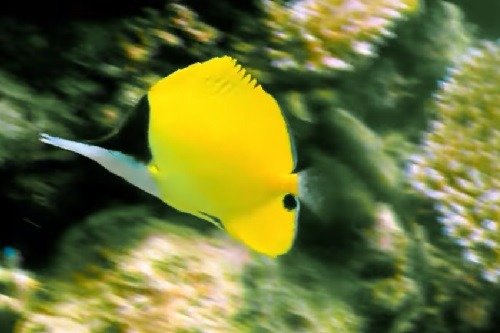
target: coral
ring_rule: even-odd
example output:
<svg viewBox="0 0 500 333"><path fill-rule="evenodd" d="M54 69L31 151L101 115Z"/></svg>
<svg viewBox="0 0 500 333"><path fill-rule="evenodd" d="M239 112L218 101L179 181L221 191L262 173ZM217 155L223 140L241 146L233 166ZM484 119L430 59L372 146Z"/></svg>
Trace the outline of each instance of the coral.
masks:
<svg viewBox="0 0 500 333"><path fill-rule="evenodd" d="M472 31L464 20L460 8L450 2L434 1L427 1L417 15L413 15L394 30L398 37L387 41L378 57L346 74L336 91L342 107L350 112L377 133L386 133L390 130L415 142L430 117L425 107L436 88L436 82L444 76L448 67L471 46Z"/></svg>
<svg viewBox="0 0 500 333"><path fill-rule="evenodd" d="M27 309L27 304L34 291L38 288L39 284L29 273L18 268L9 268L0 266L0 332L12 332L16 322L23 316Z"/></svg>
<svg viewBox="0 0 500 333"><path fill-rule="evenodd" d="M383 142L379 136L350 113L341 109L325 110L323 117L319 122L323 131L321 149L309 148L308 152L309 166L300 174L300 189L304 206L316 216L310 221L321 228L311 240L315 245L322 244L335 244L341 248L341 244L353 244L357 234L372 224L376 217L376 201L391 202L398 187L401 179L401 174L393 159L385 153Z"/></svg>
<svg viewBox="0 0 500 333"><path fill-rule="evenodd" d="M368 325L381 331L398 332L403 332L400 327L412 326L411 322L423 309L419 295L420 291L418 283L411 274L414 263L409 257L410 250L412 242L408 235L403 229L393 211L389 205L380 203L377 208L376 220L372 229L368 230L367 236L370 246L370 251L363 262L360 272L365 278L357 296L360 300L358 304L359 309L368 319ZM380 319L387 315L394 316L394 321L379 323Z"/></svg>
<svg viewBox="0 0 500 333"><path fill-rule="evenodd" d="M418 292L412 305L413 316L420 318L418 325L421 331L445 332L461 330L468 333L474 329L487 327L491 321L495 305L499 300L494 294L494 288L488 283L484 283L474 270L464 266L456 249L436 247L430 243L425 229L421 226L413 225L412 232L413 238L408 250L408 276L418 285ZM473 310L474 306L481 304L483 308L477 308ZM453 317L449 318L452 312Z"/></svg>
<svg viewBox="0 0 500 333"><path fill-rule="evenodd" d="M16 332L122 332L126 331L151 332L293 332L299 328L309 332L358 332L362 326L362 321L346 301L351 293L350 280L356 278L341 268L335 276L329 271L329 267L307 256L296 254L283 261L279 261L250 254L246 248L220 234L208 236L195 231L191 228L173 225L172 222L146 218L125 224L120 210L109 210L105 222L106 210L76 229L67 238L56 268L59 273L45 279L39 293L33 295L29 306L25 306L22 317L17 319ZM65 267L64 258L71 246L80 247L80 253L99 250L106 261L81 257L85 265L74 265L74 257L69 257L69 267ZM106 235L117 228L128 238L135 238L134 242L115 243L116 236ZM85 233L93 230L95 234L88 237L75 237L76 232ZM107 229L99 230L105 224ZM105 223L115 219L115 223Z"/></svg>
<svg viewBox="0 0 500 333"><path fill-rule="evenodd" d="M122 47L128 58L134 62L146 62L157 56L162 47L185 49L189 53L197 54L204 49L203 45L212 45L217 41L220 35L218 30L200 20L197 14L186 6L179 3L172 3L166 5L165 9L161 11L151 9L143 16L134 20L127 21L127 34L122 35Z"/></svg>
<svg viewBox="0 0 500 333"><path fill-rule="evenodd" d="M398 258L405 258L401 255L400 251L406 247L408 242L407 237L400 224L392 208L388 204L382 203L378 203L375 215L375 222L372 229L367 234L371 247L379 251L384 252Z"/></svg>
<svg viewBox="0 0 500 333"><path fill-rule="evenodd" d="M99 266L94 263L94 267L83 271L75 271L64 279L45 281L45 287L49 295L34 300L32 309L18 325L18 332L31 332L37 327L42 327L46 331L57 332L71 329L72 332L107 332L113 329L121 331L156 332L195 331L232 332L231 323L228 319L235 315L243 300L243 287L240 282L243 266L250 259L245 250L234 243L205 237L187 228L179 228L164 223L163 226L139 240L133 247L119 251L106 250L105 244L101 244L103 253L108 259L110 268ZM155 222L143 222L147 225Z"/></svg>
<svg viewBox="0 0 500 333"><path fill-rule="evenodd" d="M345 110L337 109L327 114L325 121L327 122L329 129L334 133L327 139L332 147L337 150L338 158L354 169L359 176L370 186L373 192L378 194L383 197L388 197L391 191L396 188L400 179L400 173L393 159L388 156L384 150L383 142L377 133L373 131L357 118Z"/></svg>
<svg viewBox="0 0 500 333"><path fill-rule="evenodd" d="M236 318L241 332L360 332L364 324L362 319L349 304L353 286L350 282L356 278L340 266L333 274L330 267L302 254L296 253L281 262L267 260L255 260L248 264L244 279L246 290L246 301Z"/></svg>
<svg viewBox="0 0 500 333"><path fill-rule="evenodd" d="M417 225L409 226L410 232L405 232L398 228L392 229L393 243L396 251L388 252L394 260L392 274L377 277L376 271L380 271L381 256L370 253L367 267L363 267L362 272L366 278L361 282L363 286L357 295L359 312L367 318L367 324L375 332L443 332L460 331L467 332L483 329L490 324L495 304L495 296L491 297L492 289L490 285L483 284L479 276L469 269L465 268L454 252L450 255L450 251L440 249L431 244L423 228ZM386 208L382 208L380 214L387 214ZM380 249L381 243L375 245L374 249ZM387 321L388 316L393 318Z"/></svg>
<svg viewBox="0 0 500 333"><path fill-rule="evenodd" d="M497 283L500 278L500 158L498 151L500 144L500 131L498 127L500 123L500 93L498 89L500 85L500 43L484 42L480 47L472 49L450 73L449 77L442 82L434 104L437 116L424 139L422 153L413 157L408 170L413 188L433 200L440 215L439 221L443 226L444 233L453 239L462 247L464 259L468 262L479 266L485 279Z"/></svg>
<svg viewBox="0 0 500 333"><path fill-rule="evenodd" d="M269 53L274 62L274 66L281 68L297 68L314 71L327 69L338 70L345 70L352 69L352 63L357 57L374 57L376 46L383 37L393 36L391 30L394 22L409 13L415 11L418 7L418 0L381 0L377 1L355 0L302 0L293 2L288 6L284 6L274 1L264 1L264 8L268 16L265 22L270 30L272 45L269 49Z"/></svg>

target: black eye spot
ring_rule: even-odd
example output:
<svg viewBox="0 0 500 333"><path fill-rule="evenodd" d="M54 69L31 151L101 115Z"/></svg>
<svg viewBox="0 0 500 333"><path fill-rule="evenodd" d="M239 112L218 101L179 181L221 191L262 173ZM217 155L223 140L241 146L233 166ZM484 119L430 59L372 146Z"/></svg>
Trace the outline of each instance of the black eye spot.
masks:
<svg viewBox="0 0 500 333"><path fill-rule="evenodd" d="M283 205L285 208L286 209L290 211L296 208L297 206L297 202L295 197L293 194L287 193L283 198Z"/></svg>

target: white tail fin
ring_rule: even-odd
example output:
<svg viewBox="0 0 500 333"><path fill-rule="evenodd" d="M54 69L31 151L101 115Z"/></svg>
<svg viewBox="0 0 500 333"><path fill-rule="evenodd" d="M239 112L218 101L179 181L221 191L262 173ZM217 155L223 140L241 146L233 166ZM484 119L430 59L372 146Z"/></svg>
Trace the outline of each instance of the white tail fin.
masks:
<svg viewBox="0 0 500 333"><path fill-rule="evenodd" d="M40 141L63 149L68 150L87 157L96 162L112 173L121 177L133 185L154 196L159 197L159 191L148 169L147 165L134 159L135 158L117 151L110 150L99 147L51 136L44 133L40 135Z"/></svg>

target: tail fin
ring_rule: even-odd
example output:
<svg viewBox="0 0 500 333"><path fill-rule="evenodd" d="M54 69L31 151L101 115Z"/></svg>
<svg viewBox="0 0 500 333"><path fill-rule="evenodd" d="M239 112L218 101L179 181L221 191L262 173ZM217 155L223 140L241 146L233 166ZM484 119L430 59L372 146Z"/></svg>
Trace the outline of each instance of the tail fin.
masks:
<svg viewBox="0 0 500 333"><path fill-rule="evenodd" d="M44 133L40 135L40 141L47 144L71 151L84 156L96 162L112 173L121 177L131 184L156 197L160 197L159 191L156 184L149 171L148 166L130 156L120 152L82 143L51 136Z"/></svg>

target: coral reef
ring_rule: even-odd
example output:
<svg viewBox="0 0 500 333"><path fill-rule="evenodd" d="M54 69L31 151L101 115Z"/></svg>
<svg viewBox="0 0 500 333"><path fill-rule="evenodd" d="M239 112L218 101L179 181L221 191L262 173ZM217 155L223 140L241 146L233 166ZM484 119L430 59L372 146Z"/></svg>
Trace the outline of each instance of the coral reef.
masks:
<svg viewBox="0 0 500 333"><path fill-rule="evenodd" d="M382 135L397 135L415 142L428 121L429 114L425 111L427 103L436 89L436 84L446 73L447 68L470 47L473 37L472 29L464 20L460 8L448 2L436 1L425 1L419 12L396 26L394 32L398 37L390 40L379 50L379 56L372 59L352 72L348 72L335 90L340 105L362 121L373 130ZM398 139L397 146L405 143Z"/></svg>
<svg viewBox="0 0 500 333"><path fill-rule="evenodd" d="M298 332L497 332L500 319L498 200L499 43L478 41L476 32L484 27L473 27L461 9L463 1L421 0L320 0L233 2L226 0L188 1L142 1L131 13L43 23L0 17L0 199L2 203L0 246L5 248L0 264L0 332ZM37 138L41 131L78 140L106 141L118 128L132 131L114 141L112 148L126 152L136 148L140 124L130 117L132 108L153 82L179 68L222 54L234 56L279 102L295 140L301 184L301 210L296 242L291 252L272 261L249 252L206 223L177 212L73 154L43 146ZM473 6L494 12L491 0ZM417 144L423 131L427 131L421 146ZM410 155L415 154L407 170Z"/></svg>
<svg viewBox="0 0 500 333"><path fill-rule="evenodd" d="M364 321L349 304L349 299L353 294L352 285L347 281L357 278L346 270L340 267L333 273L331 267L303 254L297 253L280 262L258 259L252 261L247 267L244 278L246 289L245 303L237 317L238 328L243 332L295 332L299 331L308 332L359 332L364 326Z"/></svg>
<svg viewBox="0 0 500 333"><path fill-rule="evenodd" d="M12 332L18 320L20 320L26 313L30 299L39 286L39 282L31 276L31 274L24 270L22 270L17 267L4 267L0 265L0 332Z"/></svg>
<svg viewBox="0 0 500 333"><path fill-rule="evenodd" d="M146 16L136 20L131 20L127 25L127 34L123 35L122 47L129 59L136 62L145 62L151 59L158 51L162 47L170 47L187 49L191 49L191 52L200 52L204 44L212 44L216 42L219 36L219 32L214 28L200 20L197 14L183 4L177 3L167 4L164 11L149 10Z"/></svg>
<svg viewBox="0 0 500 333"><path fill-rule="evenodd" d="M151 235L122 255L109 254L109 260L114 264L111 269L94 268L93 276L78 275L72 280L50 285L55 299L51 304L40 302L35 305L35 310L19 323L19 332L33 332L35 327L43 327L44 331L58 332L73 326L72 331L91 332L106 332L113 328L119 331L160 332L172 332L180 330L196 330L222 332L231 332L230 322L226 319L233 317L242 302L243 291L239 279L243 265L248 260L247 255L242 249L234 249L235 245L227 245L204 238L179 236L172 233Z"/></svg>
<svg viewBox="0 0 500 333"><path fill-rule="evenodd" d="M418 8L418 0L385 0L375 1L353 0L302 0L293 2L286 6L274 1L264 1L263 5L268 17L265 23L269 28L272 38L272 45L268 50L275 67L282 68L296 68L313 71L324 70L347 70L352 69L354 61L361 57L374 57L376 45L385 37L393 36L391 30L395 20L399 19L412 12Z"/></svg>
<svg viewBox="0 0 500 333"><path fill-rule="evenodd" d="M38 293L32 297L30 305L23 308L23 315L18 320L16 332L107 332L111 331L166 332L184 331L235 332L270 331L291 332L300 327L305 331L326 332L334 331L358 332L363 323L339 295L347 295L342 289L342 279L335 278L340 284L334 285L326 267L305 256L296 256L285 263L251 254L239 244L221 235L204 235L187 227L176 226L169 222L143 217L140 222L123 225L124 220L109 225L109 218L120 216L123 208L100 212L95 218L73 229L72 235L66 237L56 268L56 278L45 279ZM108 236L88 238L85 234L90 228L98 232L100 226L107 228L105 232L119 228L135 241L131 243L113 244ZM71 246L77 246L86 252L94 248L106 259L97 261L94 256L81 259L87 265L74 265L74 258L66 256Z"/></svg>
<svg viewBox="0 0 500 333"><path fill-rule="evenodd" d="M408 170L413 188L434 200L436 209L440 214L439 220L443 227L444 233L455 240L463 249L463 255L465 260L481 267L484 278L492 282L497 282L500 277L500 235L499 231L500 211L500 160L498 152L500 145L500 132L496 124L500 124L500 94L498 90L500 83L500 44L485 41L480 47L472 49L456 67L450 71L450 76L441 83L441 88L436 97L435 107L437 119L433 121L430 131L425 135L422 154L414 156Z"/></svg>

